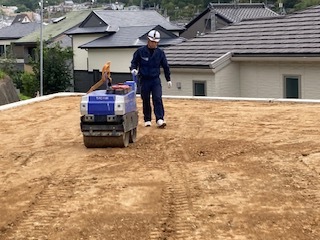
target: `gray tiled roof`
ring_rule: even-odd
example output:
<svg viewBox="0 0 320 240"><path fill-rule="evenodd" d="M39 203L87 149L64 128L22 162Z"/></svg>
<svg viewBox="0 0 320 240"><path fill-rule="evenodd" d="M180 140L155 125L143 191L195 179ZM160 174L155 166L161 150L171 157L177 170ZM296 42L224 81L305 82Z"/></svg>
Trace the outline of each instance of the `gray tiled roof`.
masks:
<svg viewBox="0 0 320 240"><path fill-rule="evenodd" d="M303 11L281 17L257 20L243 21L209 34L189 40L178 45L169 47L165 49L170 65L181 66L207 66L212 62L226 53L230 52L234 55L247 55L252 56L256 55L263 56L290 56L294 55L301 56L320 56L320 5Z"/></svg>
<svg viewBox="0 0 320 240"><path fill-rule="evenodd" d="M50 40L62 34L66 31L78 25L89 15L91 11L89 10L84 10L82 11L74 11L67 13L64 19L63 20L56 23L52 23L43 27L43 39L46 40ZM26 34L20 39L15 42L17 44L32 43L36 43L38 40L40 36L40 26L38 30L39 31L34 31L30 34Z"/></svg>
<svg viewBox="0 0 320 240"><path fill-rule="evenodd" d="M159 25L168 30L181 30L184 29L176 25L167 20L161 15L157 12L153 10L139 10L135 11L125 10L116 11L110 10L95 10L94 13L98 16L105 22L109 25L114 26L123 27L142 26L146 26Z"/></svg>
<svg viewBox="0 0 320 240"><path fill-rule="evenodd" d="M243 3L237 4L212 4L212 3L209 5L211 10L233 23L242 21L244 19L254 19L272 17L277 16L278 14L265 6L266 5L262 3L258 3L244 4Z"/></svg>
<svg viewBox="0 0 320 240"><path fill-rule="evenodd" d="M159 26L158 27L154 26L134 26L132 27L121 27L116 33L109 35L105 36L80 46L82 48L104 48L127 47L135 47L145 45L147 42L145 34L151 30L155 28L161 32L161 40L158 45L169 45L181 43L184 39L175 36L171 33L167 31Z"/></svg>
<svg viewBox="0 0 320 240"><path fill-rule="evenodd" d="M255 19L273 17L278 16L278 14L267 7L262 3L256 3L248 4L244 3L234 4L226 3L218 4L210 3L208 7L201 13L187 24L186 27L187 29L198 21L206 14L208 14L208 12L215 13L217 17L223 18L226 22L230 23L234 23L242 21L244 19Z"/></svg>
<svg viewBox="0 0 320 240"><path fill-rule="evenodd" d="M7 27L1 28L0 31L0 39L18 39L27 35L35 31L40 28L40 23L32 22L28 22L30 23L15 23Z"/></svg>

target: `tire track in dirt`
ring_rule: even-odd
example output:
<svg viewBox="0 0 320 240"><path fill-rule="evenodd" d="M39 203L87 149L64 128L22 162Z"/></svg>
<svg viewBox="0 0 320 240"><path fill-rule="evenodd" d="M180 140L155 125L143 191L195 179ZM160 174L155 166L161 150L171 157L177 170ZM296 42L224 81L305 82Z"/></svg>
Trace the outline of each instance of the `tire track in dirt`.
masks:
<svg viewBox="0 0 320 240"><path fill-rule="evenodd" d="M41 239L50 239L50 234L54 234L59 231L59 227L67 220L72 213L76 211L76 206L69 208L75 203L76 205L80 193L84 192L86 188L90 188L90 182L84 182L81 176L83 174L81 168L77 168L75 165L64 169L64 173L58 172L53 173L50 177L39 179L37 180L43 182L43 190L38 193L30 204L29 208L20 215L15 221L11 223L9 227L1 232L0 239L12 240ZM98 239L92 234L93 239Z"/></svg>
<svg viewBox="0 0 320 240"><path fill-rule="evenodd" d="M15 222L11 224L11 229L5 232L5 239L47 239L48 229L55 224L61 213L60 210L62 202L66 199L70 198L71 185L63 184L63 182L67 182L67 176L64 176L60 182L56 182L57 178L52 177L46 182L43 190L35 196L35 200L31 203L27 211L25 211L22 217Z"/></svg>
<svg viewBox="0 0 320 240"><path fill-rule="evenodd" d="M185 170L187 166L182 162L185 161L187 156L183 154L183 149L175 144L173 143L167 143L171 147L164 154L166 167L171 179L167 182L162 194L162 211L159 224L150 234L150 239L198 239L194 231L196 227L194 223L195 219L193 215L193 208L189 188L189 179Z"/></svg>

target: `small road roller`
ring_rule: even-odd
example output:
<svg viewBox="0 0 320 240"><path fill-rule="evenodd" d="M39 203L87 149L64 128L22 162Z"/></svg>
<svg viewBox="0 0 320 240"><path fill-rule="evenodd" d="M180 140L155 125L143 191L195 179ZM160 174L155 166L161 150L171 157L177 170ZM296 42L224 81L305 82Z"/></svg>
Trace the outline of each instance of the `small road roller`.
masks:
<svg viewBox="0 0 320 240"><path fill-rule="evenodd" d="M137 85L135 79L122 83L108 86L106 90L97 90L88 92L86 95L82 96L80 108L81 116L81 121L80 125L83 136L84 145L88 148L122 147L128 147L129 143L135 143L137 135L138 115L136 99L136 95Z"/></svg>

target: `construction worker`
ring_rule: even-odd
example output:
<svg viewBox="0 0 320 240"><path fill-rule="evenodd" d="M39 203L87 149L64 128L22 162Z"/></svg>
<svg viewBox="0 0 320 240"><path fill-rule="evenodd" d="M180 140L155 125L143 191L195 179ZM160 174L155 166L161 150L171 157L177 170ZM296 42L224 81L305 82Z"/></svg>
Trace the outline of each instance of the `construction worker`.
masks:
<svg viewBox="0 0 320 240"><path fill-rule="evenodd" d="M151 30L147 36L147 45L141 47L137 49L133 55L133 58L131 62L130 70L133 75L138 75L139 77L141 89L141 95L143 107L144 120L144 124L147 128L151 126L151 120L152 110L150 100L150 93L152 96L152 100L154 112L156 119L156 123L159 128L163 128L167 125L164 119L164 108L162 98L162 87L160 77L160 67L162 67L164 71L165 78L167 82L168 88L171 88L172 84L170 77L170 70L164 51L157 46L160 40L160 33L155 30Z"/></svg>

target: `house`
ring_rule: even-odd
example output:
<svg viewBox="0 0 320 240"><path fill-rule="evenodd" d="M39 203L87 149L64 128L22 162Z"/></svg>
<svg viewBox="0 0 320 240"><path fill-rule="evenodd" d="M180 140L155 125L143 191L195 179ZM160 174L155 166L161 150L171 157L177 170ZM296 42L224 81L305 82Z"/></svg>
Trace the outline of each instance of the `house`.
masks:
<svg viewBox="0 0 320 240"><path fill-rule="evenodd" d="M164 94L187 96L239 97L254 98L287 98L320 99L320 6L315 6L302 11L287 15L264 19L243 21L205 35L184 42L178 45L169 47L165 50L171 69L174 86L169 92L164 88Z"/></svg>
<svg viewBox="0 0 320 240"><path fill-rule="evenodd" d="M12 23L12 24L17 23L26 23L33 22L33 15L32 13L26 14L28 13L20 13L22 14L17 14Z"/></svg>
<svg viewBox="0 0 320 240"><path fill-rule="evenodd" d="M74 2L72 1L67 0L66 2L65 0L63 4L61 4L63 7L64 12L68 12L72 11L74 6Z"/></svg>
<svg viewBox="0 0 320 240"><path fill-rule="evenodd" d="M73 28L77 26L90 14L91 10L84 10L82 11L73 11L66 14L66 15L59 18L52 19L52 23L43 25L42 31L42 35L43 39L46 44L50 44L59 42L60 46L65 47L71 47L71 39L64 32ZM40 39L40 26L35 30L37 31L33 31L29 34L26 34L22 37L12 42L13 47L13 51L20 65L20 68L26 71L30 71L30 66L28 65L30 57L34 57L34 50L37 46Z"/></svg>
<svg viewBox="0 0 320 240"><path fill-rule="evenodd" d="M185 30L181 34L181 36L188 39L211 32L215 31L231 24L239 22L246 19L253 19L273 17L278 16L278 14L270 9L263 3L219 3L217 4L213 3L209 3L208 7L205 10L192 20L185 26Z"/></svg>
<svg viewBox="0 0 320 240"><path fill-rule="evenodd" d="M111 61L111 71L114 82L122 82L131 78L129 67L134 51L139 47L147 43L147 34L151 29L156 29L160 32L162 39L159 46L168 46L182 42L184 39L180 38L179 33L184 29L177 26L168 21L156 11L152 10L139 10L135 11L121 10L95 10L77 27L65 33L72 36L72 42L74 54L74 71L75 91L85 92L96 82L100 80L101 75L100 71L106 61Z"/></svg>
<svg viewBox="0 0 320 240"><path fill-rule="evenodd" d="M0 29L0 56L2 56L6 59L8 53L11 48L11 43L18 40L40 28L40 23L34 22L16 22L18 23L14 23L9 26Z"/></svg>

